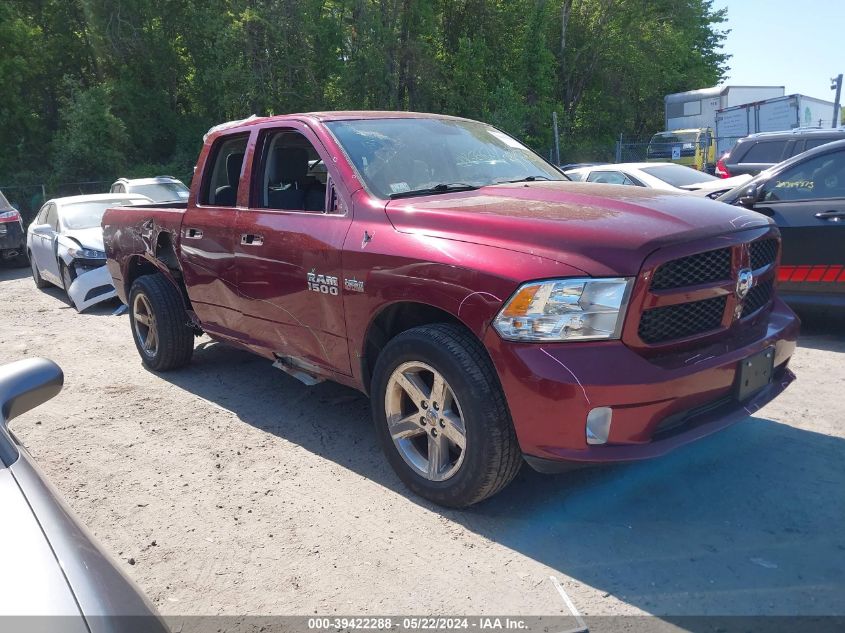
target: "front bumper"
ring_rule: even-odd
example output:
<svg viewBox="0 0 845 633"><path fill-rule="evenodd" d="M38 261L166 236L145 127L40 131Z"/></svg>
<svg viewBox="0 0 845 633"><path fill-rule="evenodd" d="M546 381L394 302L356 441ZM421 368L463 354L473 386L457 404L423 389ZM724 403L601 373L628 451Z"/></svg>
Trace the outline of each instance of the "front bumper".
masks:
<svg viewBox="0 0 845 633"><path fill-rule="evenodd" d="M87 268L76 264L77 276L68 290L68 295L78 311L82 311L95 304L113 298L116 294L111 275L101 259L100 265L94 268Z"/></svg>
<svg viewBox="0 0 845 633"><path fill-rule="evenodd" d="M795 378L786 366L794 350L799 330L798 318L777 298L768 317L756 325L697 349L664 353L651 358L638 354L619 341L545 344L523 344L504 341L490 328L485 340L504 389L523 454L531 465L542 471L556 470L558 464L633 461L657 456L742 420L774 398ZM732 397L739 361L774 346L774 381L742 403ZM586 415L595 407L612 407L613 417L607 443L593 446L586 443Z"/></svg>

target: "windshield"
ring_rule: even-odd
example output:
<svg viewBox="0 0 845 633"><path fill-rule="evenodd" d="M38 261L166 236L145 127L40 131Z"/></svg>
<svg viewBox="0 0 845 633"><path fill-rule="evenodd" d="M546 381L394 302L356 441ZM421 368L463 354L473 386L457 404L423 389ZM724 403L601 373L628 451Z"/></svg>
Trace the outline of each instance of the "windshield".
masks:
<svg viewBox="0 0 845 633"><path fill-rule="evenodd" d="M667 183L675 187L681 187L719 179L718 177L681 165L660 165L662 166L646 167L641 168L642 171Z"/></svg>
<svg viewBox="0 0 845 633"><path fill-rule="evenodd" d="M441 185L437 192L446 192L453 186L476 187L523 179L552 180L568 180L562 173L516 140L488 125L476 122L439 119L396 118L328 122L327 126L344 149L364 183L373 194L382 198L423 190L427 193L436 186Z"/></svg>
<svg viewBox="0 0 845 633"><path fill-rule="evenodd" d="M151 199L156 202L164 202L182 200L187 200L189 193L188 189L183 183L168 182L166 183L158 183L135 185L130 186L131 192L143 195Z"/></svg>
<svg viewBox="0 0 845 633"><path fill-rule="evenodd" d="M697 132L693 131L689 132L667 132L655 134L652 138L650 144L659 144L670 143L674 144L679 143L694 143L697 139Z"/></svg>
<svg viewBox="0 0 845 633"><path fill-rule="evenodd" d="M100 227L102 218L107 208L118 206L131 206L135 204L143 204L145 200L135 200L117 199L115 200L103 200L66 204L61 206L61 221L66 230L74 230Z"/></svg>

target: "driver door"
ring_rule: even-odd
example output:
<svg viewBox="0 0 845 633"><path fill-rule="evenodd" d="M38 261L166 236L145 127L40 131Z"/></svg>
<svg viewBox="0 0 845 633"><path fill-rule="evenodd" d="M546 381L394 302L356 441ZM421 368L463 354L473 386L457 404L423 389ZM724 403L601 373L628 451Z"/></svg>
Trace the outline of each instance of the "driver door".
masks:
<svg viewBox="0 0 845 633"><path fill-rule="evenodd" d="M248 344L269 354L284 358L307 369L312 366L345 374L351 374L343 304L342 246L352 220L348 202L342 202L343 191L332 184L334 167L321 143L306 125L291 122L283 128L265 128L260 133L254 153L249 206L238 210L235 237L235 248L242 331L248 334Z"/></svg>
<svg viewBox="0 0 845 633"><path fill-rule="evenodd" d="M44 206L37 216L36 222L42 229L38 232L32 231L31 250L40 275L46 280L61 285L61 280L56 253L56 246L59 228L57 205L51 202Z"/></svg>

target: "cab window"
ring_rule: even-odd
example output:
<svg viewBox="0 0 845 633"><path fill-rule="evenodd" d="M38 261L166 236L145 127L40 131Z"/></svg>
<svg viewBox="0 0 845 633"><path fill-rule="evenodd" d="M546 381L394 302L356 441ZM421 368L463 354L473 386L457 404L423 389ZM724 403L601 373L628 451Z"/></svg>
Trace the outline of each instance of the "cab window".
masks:
<svg viewBox="0 0 845 633"><path fill-rule="evenodd" d="M328 175L325 163L310 141L298 131L287 129L268 132L262 140L261 167L255 171L253 190L253 206L259 208L325 213Z"/></svg>
<svg viewBox="0 0 845 633"><path fill-rule="evenodd" d="M220 207L236 207L240 177L242 172L248 138L248 134L234 136L230 136L219 139L212 150L212 161L210 168L206 170L207 178L202 189L201 204Z"/></svg>
<svg viewBox="0 0 845 633"><path fill-rule="evenodd" d="M764 187L763 201L816 200L845 197L845 151L839 151L818 156L790 168L769 180Z"/></svg>

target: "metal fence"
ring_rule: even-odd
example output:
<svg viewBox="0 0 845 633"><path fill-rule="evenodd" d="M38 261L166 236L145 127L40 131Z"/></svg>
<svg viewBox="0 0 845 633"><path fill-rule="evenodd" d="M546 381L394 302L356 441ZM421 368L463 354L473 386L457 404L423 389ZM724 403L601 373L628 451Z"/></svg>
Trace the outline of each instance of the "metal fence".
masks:
<svg viewBox="0 0 845 633"><path fill-rule="evenodd" d="M697 155L707 157L707 141L654 143L647 141L626 141L621 139L616 142L614 163L631 162L661 161L686 163L693 162ZM715 156L711 162L715 163L723 153L730 150L739 139L744 137L738 136L734 137L715 137Z"/></svg>
<svg viewBox="0 0 845 633"><path fill-rule="evenodd" d="M45 183L25 185L12 184L4 186L0 183L0 190L12 205L20 211L25 224L29 223L46 200L57 197L108 192L112 181L82 181L49 185Z"/></svg>

